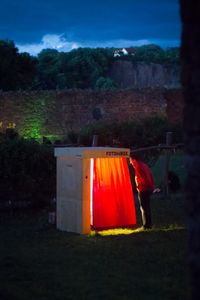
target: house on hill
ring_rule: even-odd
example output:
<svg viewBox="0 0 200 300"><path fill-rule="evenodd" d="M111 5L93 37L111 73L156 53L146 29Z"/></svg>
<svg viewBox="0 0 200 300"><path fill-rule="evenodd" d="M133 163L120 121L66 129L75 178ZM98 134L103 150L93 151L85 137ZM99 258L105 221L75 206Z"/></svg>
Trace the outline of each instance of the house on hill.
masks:
<svg viewBox="0 0 200 300"><path fill-rule="evenodd" d="M130 48L123 48L115 49L113 53L114 57L119 57L129 55L135 55L136 49L132 47L128 47Z"/></svg>

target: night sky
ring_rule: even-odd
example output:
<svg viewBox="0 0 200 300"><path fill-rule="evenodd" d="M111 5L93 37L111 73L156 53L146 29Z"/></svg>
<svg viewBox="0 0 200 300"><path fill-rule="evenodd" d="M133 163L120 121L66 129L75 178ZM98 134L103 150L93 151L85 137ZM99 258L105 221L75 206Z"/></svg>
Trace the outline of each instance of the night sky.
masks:
<svg viewBox="0 0 200 300"><path fill-rule="evenodd" d="M74 48L81 47L120 47L139 46L145 44L155 43L163 47L179 46L181 32L178 0L69 0L0 0L0 39L8 39L14 41L20 51L26 51L32 54L36 54L44 48L53 48L64 51L68 51Z"/></svg>

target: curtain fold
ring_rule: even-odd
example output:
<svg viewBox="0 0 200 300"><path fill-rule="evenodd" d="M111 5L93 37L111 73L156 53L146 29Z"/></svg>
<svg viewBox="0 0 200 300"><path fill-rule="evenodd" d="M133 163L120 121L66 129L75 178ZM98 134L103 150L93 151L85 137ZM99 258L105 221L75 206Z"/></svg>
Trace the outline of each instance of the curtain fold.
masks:
<svg viewBox="0 0 200 300"><path fill-rule="evenodd" d="M122 227L131 226L136 224L136 218L134 200L131 183L129 171L127 163L126 158L95 158L94 161L93 194L93 227L96 229L102 229L118 227Z"/></svg>

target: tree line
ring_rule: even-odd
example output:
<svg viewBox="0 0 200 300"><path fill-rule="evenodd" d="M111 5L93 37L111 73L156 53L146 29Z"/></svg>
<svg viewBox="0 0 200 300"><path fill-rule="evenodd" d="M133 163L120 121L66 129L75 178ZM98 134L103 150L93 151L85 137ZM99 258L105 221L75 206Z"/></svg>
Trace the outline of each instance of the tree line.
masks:
<svg viewBox="0 0 200 300"><path fill-rule="evenodd" d="M14 42L6 40L0 40L0 89L4 91L15 90L41 90L64 89L104 89L104 90L117 88L116 84L109 76L109 72L114 60L127 60L135 62L140 61L148 63L152 62L171 66L179 65L179 48L173 48L163 49L156 45L147 45L134 48L134 53L115 57L114 54L115 48L80 48L72 50L69 52L59 52L54 49L44 49L36 56L32 56L28 53L20 53Z"/></svg>

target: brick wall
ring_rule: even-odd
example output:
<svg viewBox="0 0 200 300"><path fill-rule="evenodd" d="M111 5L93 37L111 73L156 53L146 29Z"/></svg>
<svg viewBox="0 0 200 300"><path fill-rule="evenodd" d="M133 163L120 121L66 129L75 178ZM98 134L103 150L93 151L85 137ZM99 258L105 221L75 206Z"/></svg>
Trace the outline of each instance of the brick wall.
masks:
<svg viewBox="0 0 200 300"><path fill-rule="evenodd" d="M88 90L68 91L52 91L30 92L21 91L19 92L5 92L0 93L0 131L4 131L8 127L15 127L20 134L34 137L38 135L42 136L55 135L64 135L71 129L76 130L89 124L93 124L101 120L107 122L121 122L121 121L138 119L150 116L161 115L167 115L172 121L179 121L182 117L182 95L181 90L176 90L147 89L143 90L124 90L118 91L100 92Z"/></svg>

